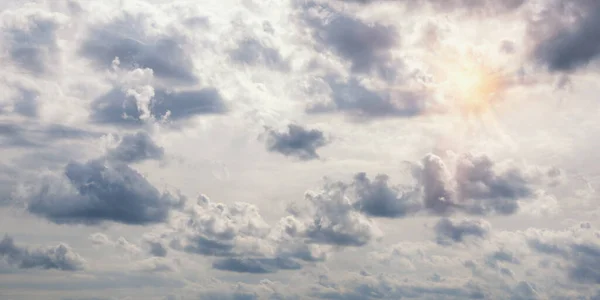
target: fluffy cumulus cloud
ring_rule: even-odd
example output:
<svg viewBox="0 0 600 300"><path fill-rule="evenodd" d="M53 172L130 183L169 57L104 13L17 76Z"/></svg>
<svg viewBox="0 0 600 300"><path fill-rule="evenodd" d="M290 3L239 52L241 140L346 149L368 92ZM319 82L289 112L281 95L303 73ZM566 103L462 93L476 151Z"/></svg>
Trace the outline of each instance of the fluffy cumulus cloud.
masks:
<svg viewBox="0 0 600 300"><path fill-rule="evenodd" d="M206 0L38 1L0 0L0 210L0 299L151 299L599 299L600 237L597 202L598 175L598 69L600 53L600 5L596 0L393 0L385 1L357 0L268 1Z"/></svg>
<svg viewBox="0 0 600 300"><path fill-rule="evenodd" d="M273 152L278 152L286 156L292 156L304 160L318 159L317 149L326 145L328 141L323 132L316 129L307 129L301 126L293 124L289 124L286 132L278 132L272 129L268 129L267 146L267 150Z"/></svg>
<svg viewBox="0 0 600 300"><path fill-rule="evenodd" d="M5 236L0 242L0 256L10 264L23 269L28 269L35 268L48 270L53 269L67 271L76 271L82 269L85 262L81 256L74 252L68 245L62 244L52 247L42 248L31 250L26 247L16 245L12 237Z"/></svg>
<svg viewBox="0 0 600 300"><path fill-rule="evenodd" d="M147 224L163 222L167 219L170 209L178 204L180 200L168 193L162 193L153 186L140 174L127 165L112 163L100 160L93 160L85 163L72 162L65 166L64 173L44 176L29 188L22 197L28 199L27 210L31 213L46 218L54 223L63 224L75 223L92 225L107 221L118 222L128 224Z"/></svg>

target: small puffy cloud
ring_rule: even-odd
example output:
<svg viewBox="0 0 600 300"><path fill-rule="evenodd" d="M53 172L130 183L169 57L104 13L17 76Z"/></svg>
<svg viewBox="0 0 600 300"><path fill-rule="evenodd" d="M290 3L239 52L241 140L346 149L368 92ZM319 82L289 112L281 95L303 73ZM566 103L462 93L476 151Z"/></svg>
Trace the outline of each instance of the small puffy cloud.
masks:
<svg viewBox="0 0 600 300"><path fill-rule="evenodd" d="M136 263L137 270L144 272L151 273L155 273L172 272L176 270L176 268L171 262L159 257L155 257L143 260Z"/></svg>
<svg viewBox="0 0 600 300"><path fill-rule="evenodd" d="M307 108L307 112L313 114L320 114L338 112L343 113L353 118L360 119L384 118L403 117L413 117L422 114L425 110L425 96L422 92L409 90L401 91L383 91L368 89L359 79L352 77L345 82L341 82L333 77L328 77L326 80L331 91L331 100L324 103L312 103Z"/></svg>
<svg viewBox="0 0 600 300"><path fill-rule="evenodd" d="M304 160L318 159L317 149L326 145L328 141L322 131L315 129L307 129L299 125L293 124L289 124L286 132L278 132L272 129L268 129L266 142L268 151L281 153L286 156L292 156Z"/></svg>
<svg viewBox="0 0 600 300"><path fill-rule="evenodd" d="M29 212L59 224L71 224L75 223L93 225L108 221L139 225L157 223L166 221L171 208L181 201L166 193L161 193L140 174L125 164L116 164L100 160L92 160L85 163L71 162L65 167L64 174L54 174L45 176L22 195L28 201L27 208Z"/></svg>
<svg viewBox="0 0 600 300"><path fill-rule="evenodd" d="M464 242L466 238L470 237L477 238L485 238L489 233L491 227L489 223L483 220L475 220L467 219L460 221L453 220L445 218L437 222L434 228L438 244L445 245Z"/></svg>
<svg viewBox="0 0 600 300"><path fill-rule="evenodd" d="M68 245L62 244L52 247L41 248L32 250L21 246L16 245L11 237L5 236L0 242L0 258L4 258L9 264L14 265L22 269L38 268L39 269L54 269L66 271L74 271L83 269L85 261L77 253L73 252Z"/></svg>
<svg viewBox="0 0 600 300"><path fill-rule="evenodd" d="M164 149L156 144L146 132L137 132L139 133L125 135L121 140L117 147L108 151L107 156L108 159L126 163L128 164L150 159L155 159L159 160L163 158L164 154Z"/></svg>

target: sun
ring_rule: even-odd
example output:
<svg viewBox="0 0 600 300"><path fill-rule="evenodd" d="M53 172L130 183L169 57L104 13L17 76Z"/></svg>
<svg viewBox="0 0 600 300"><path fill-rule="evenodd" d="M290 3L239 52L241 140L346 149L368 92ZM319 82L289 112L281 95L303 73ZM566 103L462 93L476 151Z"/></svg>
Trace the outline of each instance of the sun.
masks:
<svg viewBox="0 0 600 300"><path fill-rule="evenodd" d="M486 113L492 106L495 101L500 98L504 86L504 82L501 72L490 67L482 57L471 54L463 54L456 52L448 52L438 55L438 63L434 64L433 73L433 77L437 91L442 95L443 103L452 110L458 110L460 113L468 115L480 115Z"/></svg>

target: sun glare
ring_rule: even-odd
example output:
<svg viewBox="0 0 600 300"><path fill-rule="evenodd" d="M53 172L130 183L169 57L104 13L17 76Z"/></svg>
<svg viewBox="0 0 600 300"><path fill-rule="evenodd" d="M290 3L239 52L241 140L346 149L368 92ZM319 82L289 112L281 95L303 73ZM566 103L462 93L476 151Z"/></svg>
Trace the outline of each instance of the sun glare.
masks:
<svg viewBox="0 0 600 300"><path fill-rule="evenodd" d="M482 58L471 55L466 55L453 52L454 53L442 55L439 63L434 66L434 80L443 98L445 104L452 109L458 110L462 113L469 115L474 114L480 115L490 109L495 99L497 99L502 91L503 81L500 73L487 66Z"/></svg>

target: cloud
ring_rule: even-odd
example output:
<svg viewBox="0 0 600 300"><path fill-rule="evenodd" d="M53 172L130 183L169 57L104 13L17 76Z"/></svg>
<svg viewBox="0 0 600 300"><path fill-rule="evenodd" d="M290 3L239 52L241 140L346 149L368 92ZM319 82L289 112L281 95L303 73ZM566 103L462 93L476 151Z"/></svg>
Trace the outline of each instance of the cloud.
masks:
<svg viewBox="0 0 600 300"><path fill-rule="evenodd" d="M159 257L166 257L168 252L168 249L164 244L159 241L147 241L146 243L148 244L150 248L149 252L154 256Z"/></svg>
<svg viewBox="0 0 600 300"><path fill-rule="evenodd" d="M125 135L121 140L117 147L108 151L107 156L108 159L121 162L128 164L150 159L154 159L159 160L163 158L164 154L164 149L156 145L150 136L145 132L138 132L134 134Z"/></svg>
<svg viewBox="0 0 600 300"><path fill-rule="evenodd" d="M77 253L73 252L68 245L62 244L52 247L41 248L32 250L25 247L17 246L11 237L5 236L0 242L0 257L4 258L9 264L14 265L22 269L30 269L34 268L43 269L53 269L67 271L73 271L82 270L85 262Z"/></svg>
<svg viewBox="0 0 600 300"><path fill-rule="evenodd" d="M359 210L371 216L392 218L403 217L414 213L421 209L421 205L418 201L416 191L409 188L394 187L388 185L389 176L385 175L379 175L372 181L368 178L366 172L355 174L354 180L351 186L355 196L354 206Z"/></svg>
<svg viewBox="0 0 600 300"><path fill-rule="evenodd" d="M484 220L474 220L466 219L461 221L457 221L445 218L437 222L434 228L436 235L437 243L441 245L449 245L453 243L459 243L464 242L466 238L470 237L477 238L484 238L488 236L491 227L489 223Z"/></svg>
<svg viewBox="0 0 600 300"><path fill-rule="evenodd" d="M0 139L2 142L0 147L34 148L44 148L60 140L79 140L96 137L100 137L100 133L94 132L59 124L41 124L34 122L26 122L19 124L11 122L9 123L0 123Z"/></svg>
<svg viewBox="0 0 600 300"><path fill-rule="evenodd" d="M200 196L196 203L185 209L183 214L175 216L171 222L177 234L172 236L171 247L190 253L211 256L232 256L245 253L247 249L245 243L260 243L262 237L269 233L269 227L260 214L256 206L246 203L237 202L231 205L225 205L221 203L215 203L205 196Z"/></svg>
<svg viewBox="0 0 600 300"><path fill-rule="evenodd" d="M285 220L285 231L293 236L305 238L308 243L341 246L364 246L373 239L379 237L381 233L372 221L355 209L355 207L351 202L344 194L345 188L342 184L336 183L325 184L324 189L318 193L306 193L303 203L294 203L287 209L292 215Z"/></svg>
<svg viewBox="0 0 600 300"><path fill-rule="evenodd" d="M599 232L594 230L589 223L584 222L575 227L560 231L534 231L527 236L527 242L530 248L534 251L541 254L559 259L565 264L561 270L565 271L568 278L579 284L600 284L600 272L598 271L600 266L600 243L598 240Z"/></svg>
<svg viewBox="0 0 600 300"><path fill-rule="evenodd" d="M108 236L102 233L97 232L89 236L89 240L95 245L104 246L110 246L125 252L129 254L136 255L141 253L141 249L136 245L132 243L122 236L115 240L111 240Z"/></svg>
<svg viewBox="0 0 600 300"><path fill-rule="evenodd" d="M600 4L594 1L566 1L564 5L576 11L575 15L576 19L568 25L563 22L550 19L546 22L558 22L549 26L557 27L549 36L539 42L534 50L534 55L537 60L545 65L552 71L564 71L569 72L585 66L594 61L600 56L600 33L597 29L600 25ZM548 9L564 10L555 4L555 6ZM561 18L566 13L560 12Z"/></svg>
<svg viewBox="0 0 600 300"><path fill-rule="evenodd" d="M13 111L18 114L24 116L33 118L38 116L38 105L39 105L38 101L39 93L35 90L24 88L19 88L19 96L14 100L14 104Z"/></svg>
<svg viewBox="0 0 600 300"><path fill-rule="evenodd" d="M267 150L271 152L277 152L287 156L292 156L304 160L318 159L317 149L326 145L327 145L328 141L323 132L317 129L307 129L299 125L293 124L287 125L287 132L278 132L272 129L268 129L267 132L268 136L266 140Z"/></svg>
<svg viewBox="0 0 600 300"><path fill-rule="evenodd" d="M444 283L420 282L408 279L404 280L394 276L386 274L373 274L363 273L344 280L335 280L332 286L321 286L313 291L313 296L323 299L374 299L393 299L430 297L448 299L485 299L486 296L479 286L468 282L461 284L448 284Z"/></svg>
<svg viewBox="0 0 600 300"><path fill-rule="evenodd" d="M287 63L283 58L278 50L272 47L264 45L264 43L255 38L247 38L242 40L238 43L237 47L229 52L229 57L234 61L238 63L254 66L265 66L269 68L280 70L285 70L289 67Z"/></svg>
<svg viewBox="0 0 600 300"><path fill-rule="evenodd" d="M276 228L269 226L263 219L258 210L254 205L239 202L228 205L213 202L205 196L200 196L197 202L188 205L182 212L173 214L168 230L162 235L162 239L169 240L170 247L176 250L199 255L215 257L212 265L214 269L242 273L272 273L282 270L294 270L302 268L303 263L313 263L325 260L326 255L318 246L305 243L304 238L291 231L286 225L286 220L293 217L284 218Z"/></svg>
<svg viewBox="0 0 600 300"><path fill-rule="evenodd" d="M459 156L454 163L455 169L451 170L439 155L427 154L419 164L412 165L413 182L395 186L389 184L389 176L384 174L377 175L374 180L370 180L365 172L357 173L350 184L339 182L327 185L327 191L341 194L355 210L373 217L398 218L413 216L423 212L435 215L448 215L458 213L466 213L472 215L502 214L507 215L516 213L519 208L519 202L534 197L536 189L552 183L561 174L553 168L544 173L543 170L521 168L516 165L508 163L496 164L488 156L467 154Z"/></svg>
<svg viewBox="0 0 600 300"><path fill-rule="evenodd" d="M340 57L350 62L352 72L367 73L374 71L384 74L391 71L390 63L392 58L390 52L393 47L397 47L399 43L399 34L395 27L378 23L370 24L352 16L336 12L326 5L318 5L314 3L310 3L306 5L305 9L317 7L327 10L331 13L332 17L327 19L322 18L306 13L304 17L308 24L314 29L313 36L316 42L328 49Z"/></svg>
<svg viewBox="0 0 600 300"><path fill-rule="evenodd" d="M295 261L290 259L282 258L227 258L218 260L213 263L213 267L220 270L231 271L242 273L272 273L282 269L285 270L297 270L302 268L302 265Z"/></svg>
<svg viewBox="0 0 600 300"><path fill-rule="evenodd" d="M103 222L110 221L121 223L142 225L162 222L167 219L170 209L182 200L177 199L167 193L161 193L154 187L140 174L126 165L107 162L100 160L92 160L85 163L70 162L65 168L64 174L47 176L31 188L24 197L28 200L27 208L29 212L47 219L58 224L78 224L95 225Z"/></svg>
<svg viewBox="0 0 600 300"><path fill-rule="evenodd" d="M324 103L314 103L309 105L306 110L310 114L320 114L338 112L346 114L354 118L360 119L405 117L414 117L422 114L425 110L425 96L422 92L406 90L407 91L374 91L364 86L363 83L356 78L351 78L346 82L340 82L332 77L325 78L331 90L331 101Z"/></svg>
<svg viewBox="0 0 600 300"><path fill-rule="evenodd" d="M519 208L519 200L534 196L536 186L543 184L543 179L555 176L552 172L545 173L522 169L516 166L497 166L488 156L467 154L459 157L456 162L456 168L454 172L450 171L441 158L430 153L423 160L420 171L420 183L423 188L424 202L426 208L437 214L446 214L457 210L476 215L484 215L495 213L507 215L516 213Z"/></svg>
<svg viewBox="0 0 600 300"><path fill-rule="evenodd" d="M118 57L121 66L128 69L143 68L151 68L157 77L168 82L188 85L197 83L198 79L195 73L193 60L190 51L186 51L189 42L185 35L172 28L164 28L156 27L157 22L150 13L138 11L134 12L126 11L109 22L94 25L90 30L79 51L83 56L92 60L98 67L110 68L114 59Z"/></svg>
<svg viewBox="0 0 600 300"><path fill-rule="evenodd" d="M219 92L213 88L205 88L200 90L180 91L170 91L162 89L153 90L149 105L150 114L154 119L159 120L167 118L174 121L185 120L199 115L214 114L221 114L227 111L226 105ZM92 120L98 123L118 125L121 126L139 126L143 124L142 112L142 108L138 106L135 96L119 89L114 89L95 100L91 106L92 112L91 116Z"/></svg>
<svg viewBox="0 0 600 300"><path fill-rule="evenodd" d="M9 11L3 15L1 26L6 49L14 65L34 75L42 75L52 70L50 67L60 60L57 32L68 17L59 13L54 13L31 9L24 9L20 11Z"/></svg>

